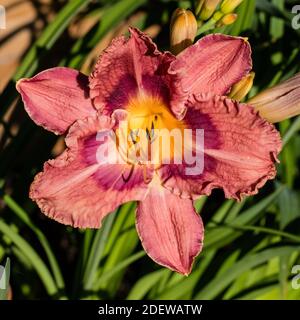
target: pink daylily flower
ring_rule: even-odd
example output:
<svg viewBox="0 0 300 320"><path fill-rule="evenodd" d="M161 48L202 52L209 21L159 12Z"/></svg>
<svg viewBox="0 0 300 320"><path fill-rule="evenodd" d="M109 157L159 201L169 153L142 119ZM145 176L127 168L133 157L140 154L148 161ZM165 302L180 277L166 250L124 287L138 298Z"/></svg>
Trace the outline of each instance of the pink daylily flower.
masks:
<svg viewBox="0 0 300 320"><path fill-rule="evenodd" d="M170 52L160 52L150 38L139 30L131 28L131 38L120 37L114 40L100 57L91 75L87 77L78 71L62 67L46 70L29 79L21 79L16 86L21 95L27 112L36 123L57 134L66 134L67 149L57 159L46 161L43 171L36 176L30 190L30 196L38 205L43 213L59 222L81 228L99 228L104 217L123 203L130 201L138 201L136 216L136 227L144 249L154 261L173 270L186 275L190 273L194 259L200 252L203 246L204 228L201 218L194 209L193 201L203 195L209 195L214 187L223 189L226 197L240 200L243 196L256 194L268 179L274 178L276 173L275 164L281 145L280 137L274 126L259 116L251 106L233 101L225 96L233 85L250 72L252 65L250 44L242 38L218 34L206 36L175 57ZM180 126L204 129L204 170L202 174L190 176L184 170L187 164L162 164L156 167L139 164L102 164L97 162L96 153L99 143L96 138L97 133L115 129L118 121L118 114L124 112L133 119L136 114L143 118L141 128L157 115L160 129Z"/></svg>

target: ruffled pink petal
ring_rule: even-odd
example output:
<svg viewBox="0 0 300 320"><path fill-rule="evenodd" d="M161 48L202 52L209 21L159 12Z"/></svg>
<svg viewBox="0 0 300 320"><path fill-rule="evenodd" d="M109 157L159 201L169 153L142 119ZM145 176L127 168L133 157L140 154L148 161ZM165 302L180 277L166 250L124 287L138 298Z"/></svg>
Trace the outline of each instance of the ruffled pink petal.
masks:
<svg viewBox="0 0 300 320"><path fill-rule="evenodd" d="M144 181L144 173L142 167L135 167L125 164L106 164L97 162L97 151L100 145L108 143L108 140L100 141L96 137L97 132L105 133L113 127L113 120L105 116L99 117L89 117L84 120L77 121L70 129L66 141L68 148L63 154L54 160L50 160L45 163L43 172L38 174L31 186L30 196L38 205L43 213L59 222L76 227L85 228L97 228L101 226L101 220L109 213L116 209L121 204L133 200L142 200L145 196L148 186Z"/></svg>
<svg viewBox="0 0 300 320"><path fill-rule="evenodd" d="M90 77L91 96L96 107L106 114L110 115L115 109L126 108L130 97L135 97L138 93L158 96L168 105L177 110L181 111L184 107L184 102L188 95L182 91L180 79L176 72L169 73L168 70L171 62L177 59L169 52L162 53L158 51L156 46L149 37L137 29L130 28L131 37L128 39L121 37L114 39L110 45L99 58L93 72Z"/></svg>
<svg viewBox="0 0 300 320"><path fill-rule="evenodd" d="M186 175L187 165L164 165L159 171L165 187L184 198L195 198L204 194L209 195L214 188L222 188L227 198L241 199L245 195L252 195L257 193L259 188L263 186L268 179L273 179L276 174L275 162L281 149L281 140L278 132L273 125L260 117L251 106L234 101L224 97L203 94L196 97L191 97L188 103L188 110L184 120L190 129L204 129L204 169L202 174L192 175Z"/></svg>
<svg viewBox="0 0 300 320"><path fill-rule="evenodd" d="M63 134L77 119L83 119L96 113L89 96L88 77L76 70L63 67L59 67L46 70L29 79L20 79L17 83L16 87L21 95L27 112L32 119L39 125L43 126L44 128L57 134Z"/></svg>
<svg viewBox="0 0 300 320"><path fill-rule="evenodd" d="M200 253L203 244L204 230L203 224L200 216L195 212L192 201L187 199L181 199L174 195L164 188L152 186L149 190L149 192L145 200L138 205L137 214L137 221L136 225L143 247L148 254L155 262L187 276L191 271L193 262L195 257Z"/></svg>
<svg viewBox="0 0 300 320"><path fill-rule="evenodd" d="M183 79L182 82L183 89L191 93L196 94L210 92L219 95L223 95L227 93L233 84L242 79L252 69L251 48L248 42L243 38L239 37L235 37L219 34L213 34L204 37L194 44L183 51L171 65L170 72L180 73Z"/></svg>

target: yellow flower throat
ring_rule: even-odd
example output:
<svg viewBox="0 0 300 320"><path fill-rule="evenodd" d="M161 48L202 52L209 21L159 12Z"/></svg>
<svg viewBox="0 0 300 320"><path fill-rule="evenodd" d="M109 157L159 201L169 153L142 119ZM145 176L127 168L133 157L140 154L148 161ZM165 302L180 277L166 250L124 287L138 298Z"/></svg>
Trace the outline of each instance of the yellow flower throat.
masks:
<svg viewBox="0 0 300 320"><path fill-rule="evenodd" d="M170 160L175 158L177 152L182 153L182 147L176 148L175 140L182 134L185 126L184 122L177 119L170 110L159 97L140 95L130 99L126 109L128 113L127 120L127 125L128 141L127 150L132 150L127 153L127 162L134 164L138 163L147 163L147 161L157 162L154 164L160 164L164 160L166 152L169 151L169 156ZM178 136L172 135L175 128L177 131ZM140 157L138 162L135 157Z"/></svg>

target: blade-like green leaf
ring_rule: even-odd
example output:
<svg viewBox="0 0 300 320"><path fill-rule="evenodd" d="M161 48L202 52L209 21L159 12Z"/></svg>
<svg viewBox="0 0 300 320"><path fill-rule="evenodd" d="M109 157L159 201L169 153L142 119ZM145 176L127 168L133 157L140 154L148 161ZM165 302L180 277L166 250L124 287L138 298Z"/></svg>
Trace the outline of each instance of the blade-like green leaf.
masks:
<svg viewBox="0 0 300 320"><path fill-rule="evenodd" d="M240 225L241 226L253 224L256 221L263 215L265 209L274 201L275 201L278 196L283 190L285 188L281 188L276 190L270 195L242 213L233 220L236 226ZM227 243L230 242L241 234L241 232L228 229L228 227L223 227L222 226L208 230L207 229L206 236L204 242L204 248L208 249L223 246Z"/></svg>
<svg viewBox="0 0 300 320"><path fill-rule="evenodd" d="M235 279L244 272L261 264L269 261L271 258L283 256L300 250L300 246L285 246L276 248L267 249L255 254L249 255L237 262L236 262L234 266L230 268L219 276L213 279L208 285L203 288L201 288L200 293L196 294L195 299L211 299L215 298Z"/></svg>
<svg viewBox="0 0 300 320"><path fill-rule="evenodd" d="M58 289L51 274L41 258L31 246L17 233L9 226L0 219L0 231L10 239L26 256L32 263L32 264L43 283L49 295L52 296L58 293Z"/></svg>
<svg viewBox="0 0 300 320"><path fill-rule="evenodd" d="M7 300L8 296L9 287L10 271L10 260L8 257L7 259L4 267L0 266L0 300Z"/></svg>
<svg viewBox="0 0 300 320"><path fill-rule="evenodd" d="M3 200L12 211L35 233L45 251L46 254L49 261L50 266L56 281L58 288L63 289L65 286L62 274L59 265L47 239L41 230L33 224L28 215L26 211L21 208L10 196L4 194Z"/></svg>
<svg viewBox="0 0 300 320"><path fill-rule="evenodd" d="M51 48L63 32L68 26L70 22L73 18L75 16L91 2L91 0L73 0L68 2L62 10L58 13L53 22L48 25L34 45L31 48L27 54L24 58L21 65L13 77L15 81L23 77L30 77L35 71L42 56L46 54L47 50Z"/></svg>
<svg viewBox="0 0 300 320"><path fill-rule="evenodd" d="M102 258L105 245L114 220L116 215L116 212L110 214L105 218L102 226L96 233L91 249L85 271L83 281L83 288L87 291L91 289L94 283L99 265Z"/></svg>
<svg viewBox="0 0 300 320"><path fill-rule="evenodd" d="M139 280L134 286L127 297L127 300L136 300L141 299L146 296L146 295L154 285L156 285L158 281L162 278L164 274L168 272L168 270L166 270L162 269L151 273L146 275L140 279Z"/></svg>
<svg viewBox="0 0 300 320"><path fill-rule="evenodd" d="M110 279L117 273L123 270L129 266L132 263L136 261L142 257L146 255L145 251L141 251L134 254L132 255L121 262L112 269L109 271L102 274L97 281L96 285L94 286L98 289L95 290L99 290L99 288L101 288L102 283L109 280Z"/></svg>

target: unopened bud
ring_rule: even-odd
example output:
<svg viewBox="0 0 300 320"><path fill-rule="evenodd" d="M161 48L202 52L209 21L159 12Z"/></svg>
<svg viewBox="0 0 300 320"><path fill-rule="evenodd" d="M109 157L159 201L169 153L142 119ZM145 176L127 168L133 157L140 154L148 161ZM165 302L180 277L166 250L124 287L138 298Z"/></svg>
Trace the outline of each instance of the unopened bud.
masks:
<svg viewBox="0 0 300 320"><path fill-rule="evenodd" d="M207 20L212 16L215 11L217 7L220 2L220 0L205 0L202 6L202 8L199 15L200 18L205 21L206 20Z"/></svg>
<svg viewBox="0 0 300 320"><path fill-rule="evenodd" d="M197 0L195 4L195 12L197 16L200 14L203 4L204 4L205 0Z"/></svg>
<svg viewBox="0 0 300 320"><path fill-rule="evenodd" d="M229 13L233 12L237 6L239 6L243 0L223 0L222 4L221 5L221 11L226 14Z"/></svg>
<svg viewBox="0 0 300 320"><path fill-rule="evenodd" d="M251 105L258 111L261 116L270 122L279 122L292 117L300 114L300 72L293 77L275 86L265 90L260 93L246 102Z"/></svg>
<svg viewBox="0 0 300 320"><path fill-rule="evenodd" d="M220 20L221 20L221 18L225 15L220 11L216 11L213 15L212 19L214 19L212 20L216 22Z"/></svg>
<svg viewBox="0 0 300 320"><path fill-rule="evenodd" d="M183 9L176 9L173 14L171 19L170 30L170 38L171 52L176 55L182 51L189 46L192 45L196 35L198 27L196 18L191 11Z"/></svg>
<svg viewBox="0 0 300 320"><path fill-rule="evenodd" d="M224 16L217 22L216 27L220 27L228 25L230 25L235 22L238 16L237 14L233 13L229 13Z"/></svg>
<svg viewBox="0 0 300 320"><path fill-rule="evenodd" d="M254 72L250 72L250 73L240 80L240 81L233 85L233 86L229 94L229 97L235 100L240 101L248 94L251 89L252 88L255 75L255 73Z"/></svg>

